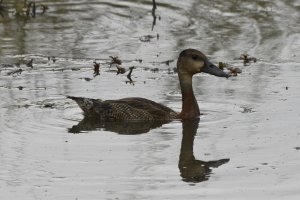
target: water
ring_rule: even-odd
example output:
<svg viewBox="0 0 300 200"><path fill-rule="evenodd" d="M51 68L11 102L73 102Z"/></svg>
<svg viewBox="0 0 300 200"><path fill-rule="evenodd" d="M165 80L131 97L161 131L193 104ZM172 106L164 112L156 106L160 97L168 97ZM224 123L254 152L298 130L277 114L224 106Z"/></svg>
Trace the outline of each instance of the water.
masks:
<svg viewBox="0 0 300 200"><path fill-rule="evenodd" d="M3 1L11 13L0 17L0 199L207 199L298 199L300 195L299 184L299 144L300 130L299 124L300 74L300 2L296 0L274 1L177 1L157 1L156 20L153 27L152 2L140 0L112 1L36 1L37 5L44 4L50 8L41 16L39 7L35 18L12 15L18 1ZM107 99L114 99L131 96L139 96L159 102L179 111L181 107L181 98L177 75L173 70L179 52L186 48L194 48L204 51L214 63L222 61L242 69L242 74L226 79L201 74L194 77L194 89L202 114L200 121L187 124L176 121L167 124L149 125L101 125L84 123L82 113L76 104L64 96L71 95ZM122 66L127 69L135 65L132 76L134 85L129 83L125 73L117 75L114 67L109 68L110 56L118 56L123 62ZM235 58L245 52L259 59L248 67ZM101 63L100 76L93 77L93 64L95 60ZM70 133L70 129L80 123L84 125L77 134ZM25 65L33 58L33 68ZM21 68L22 74L9 74ZM150 42L141 41L149 35Z"/></svg>

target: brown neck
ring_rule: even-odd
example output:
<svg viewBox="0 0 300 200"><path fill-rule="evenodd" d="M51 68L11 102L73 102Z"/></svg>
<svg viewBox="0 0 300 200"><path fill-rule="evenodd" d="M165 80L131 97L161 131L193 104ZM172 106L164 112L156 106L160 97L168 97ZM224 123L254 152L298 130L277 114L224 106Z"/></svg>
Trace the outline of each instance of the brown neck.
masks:
<svg viewBox="0 0 300 200"><path fill-rule="evenodd" d="M180 73L179 76L180 83L182 95L182 110L180 114L179 113L179 118L184 119L194 119L199 117L200 113L200 111L195 97L194 94L192 86L192 77L190 74L186 73Z"/></svg>

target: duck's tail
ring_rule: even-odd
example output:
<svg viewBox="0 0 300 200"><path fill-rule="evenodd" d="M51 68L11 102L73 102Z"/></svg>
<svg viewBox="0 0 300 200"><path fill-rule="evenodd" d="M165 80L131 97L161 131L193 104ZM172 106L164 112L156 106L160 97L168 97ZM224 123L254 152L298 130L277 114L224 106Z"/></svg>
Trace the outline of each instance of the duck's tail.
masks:
<svg viewBox="0 0 300 200"><path fill-rule="evenodd" d="M99 99L84 98L82 97L67 96L66 97L75 101L84 112L86 114L90 113L91 111L92 113L93 108L95 103L100 103L103 101Z"/></svg>

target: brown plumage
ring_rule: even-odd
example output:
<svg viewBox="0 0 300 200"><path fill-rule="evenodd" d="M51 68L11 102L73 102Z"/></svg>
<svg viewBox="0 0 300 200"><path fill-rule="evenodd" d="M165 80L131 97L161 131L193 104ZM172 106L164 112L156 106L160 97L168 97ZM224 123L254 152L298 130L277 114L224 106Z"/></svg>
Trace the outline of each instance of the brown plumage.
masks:
<svg viewBox="0 0 300 200"><path fill-rule="evenodd" d="M127 121L140 120L149 121L164 120L168 120L176 118L177 113L171 109L167 107L150 100L142 98L126 98L115 100L108 100L104 101L97 99L93 99L78 97L74 97L68 96L68 98L72 99L77 102L77 103L84 112L85 116L89 117L93 117L97 116L101 118L101 120L108 121Z"/></svg>
<svg viewBox="0 0 300 200"><path fill-rule="evenodd" d="M77 102L77 103L84 112L85 116L90 117L97 117L103 121L160 121L176 119L191 119L198 118L200 114L199 108L192 89L192 75L203 72L215 75L221 77L228 77L228 75L211 63L209 61L204 54L197 50L191 49L186 49L180 53L177 63L178 75L179 77L182 95L182 111L178 113L163 105L147 99L136 97L119 99L117 100L109 100L103 101L99 99L94 99L78 97L68 96L68 98L72 99Z"/></svg>

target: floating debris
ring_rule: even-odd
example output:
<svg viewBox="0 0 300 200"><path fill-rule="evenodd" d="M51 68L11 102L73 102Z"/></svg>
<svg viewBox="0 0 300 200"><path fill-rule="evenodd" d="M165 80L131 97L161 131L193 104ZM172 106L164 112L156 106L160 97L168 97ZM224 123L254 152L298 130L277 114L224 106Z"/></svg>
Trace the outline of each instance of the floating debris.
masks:
<svg viewBox="0 0 300 200"><path fill-rule="evenodd" d="M72 71L79 71L81 69L79 68L71 68Z"/></svg>
<svg viewBox="0 0 300 200"><path fill-rule="evenodd" d="M24 71L21 69L16 69L18 70L14 70L12 71L7 73L8 77L10 75L15 75L13 74L19 75Z"/></svg>
<svg viewBox="0 0 300 200"><path fill-rule="evenodd" d="M155 0L152 0L153 4L152 11L153 20L152 25L152 29L151 30L153 31L155 24L156 26L156 21L157 15L156 17L155 11L157 8L157 6Z"/></svg>
<svg viewBox="0 0 300 200"><path fill-rule="evenodd" d="M132 79L131 78L132 72L134 68L135 70L135 67L130 67L129 70L130 70L127 76L127 78L130 80L125 82L127 83L125 84L129 83L133 85L134 85L134 83Z"/></svg>
<svg viewBox="0 0 300 200"><path fill-rule="evenodd" d="M138 39L142 42L150 42L151 40L152 39L156 37L157 36L149 35L144 35L146 36L142 36Z"/></svg>
<svg viewBox="0 0 300 200"><path fill-rule="evenodd" d="M160 70L158 68L155 68L150 70L151 71L154 73L156 73Z"/></svg>
<svg viewBox="0 0 300 200"><path fill-rule="evenodd" d="M8 13L11 13L16 16L32 17L35 18L37 14L41 14L42 15L48 10L48 6L47 6L43 4L36 4L36 2L35 1L31 1L27 2L27 0L23 1L25 2L20 1L16 1L16 2L14 5L14 9L9 9L7 8L2 4L3 0L0 0L0 16L2 16L3 17L8 15Z"/></svg>
<svg viewBox="0 0 300 200"><path fill-rule="evenodd" d="M29 67L33 68L33 59L31 59L27 64L26 62L26 66Z"/></svg>
<svg viewBox="0 0 300 200"><path fill-rule="evenodd" d="M175 61L173 60L168 60L164 62L167 66L169 66L171 62Z"/></svg>
<svg viewBox="0 0 300 200"><path fill-rule="evenodd" d="M228 67L228 64L223 62L219 62L218 65L218 66L221 70L225 70L223 69Z"/></svg>
<svg viewBox="0 0 300 200"><path fill-rule="evenodd" d="M88 82L94 79L87 77L81 77L83 78L78 78L84 80Z"/></svg>
<svg viewBox="0 0 300 200"><path fill-rule="evenodd" d="M136 59L136 61L139 61L137 62L142 63L143 60L141 59Z"/></svg>
<svg viewBox="0 0 300 200"><path fill-rule="evenodd" d="M56 105L53 103L45 103L43 107L46 108L52 108Z"/></svg>
<svg viewBox="0 0 300 200"><path fill-rule="evenodd" d="M237 68L230 67L226 68L230 71L229 74L229 76L237 76L237 74L242 73L242 70L241 69L236 67Z"/></svg>
<svg viewBox="0 0 300 200"><path fill-rule="evenodd" d="M174 73L178 73L178 69L175 67L174 66L173 71Z"/></svg>
<svg viewBox="0 0 300 200"><path fill-rule="evenodd" d="M170 67L169 69L168 67L168 74L172 74L171 71Z"/></svg>
<svg viewBox="0 0 300 200"><path fill-rule="evenodd" d="M249 107L244 106L240 108L243 108L243 111L240 112L244 113L252 113L256 111L252 110L254 109Z"/></svg>
<svg viewBox="0 0 300 200"><path fill-rule="evenodd" d="M100 63L94 62L94 77L98 76L99 74L100 76Z"/></svg>
<svg viewBox="0 0 300 200"><path fill-rule="evenodd" d="M237 76L237 74L242 73L242 70L240 68L236 67L229 67L229 64L223 62L219 62L218 65L219 68L224 71L225 69L229 70L229 76Z"/></svg>
<svg viewBox="0 0 300 200"><path fill-rule="evenodd" d="M117 75L120 74L124 74L126 72L125 68L121 67L122 66L117 65Z"/></svg>
<svg viewBox="0 0 300 200"><path fill-rule="evenodd" d="M244 53L240 55L239 59L242 60L243 60L244 67L245 66L250 65L250 62L255 62L253 63L257 62L257 59L254 57L250 57L250 55L246 53Z"/></svg>
<svg viewBox="0 0 300 200"><path fill-rule="evenodd" d="M290 88L287 86L284 88L287 90Z"/></svg>
<svg viewBox="0 0 300 200"><path fill-rule="evenodd" d="M0 64L0 67L5 68L13 68L15 66L12 64Z"/></svg>
<svg viewBox="0 0 300 200"><path fill-rule="evenodd" d="M50 57L49 55L48 60L49 61L51 61L52 60L54 64L57 60L54 56Z"/></svg>
<svg viewBox="0 0 300 200"><path fill-rule="evenodd" d="M295 147L294 149L298 150L296 151L300 150L300 147Z"/></svg>
<svg viewBox="0 0 300 200"><path fill-rule="evenodd" d="M111 58L110 67L115 64L120 65L122 64L122 61L116 56L108 56Z"/></svg>
<svg viewBox="0 0 300 200"><path fill-rule="evenodd" d="M93 79L86 77L82 79L86 80L84 81L91 81Z"/></svg>
<svg viewBox="0 0 300 200"><path fill-rule="evenodd" d="M25 87L21 86L16 87L20 90L24 90L22 89Z"/></svg>

